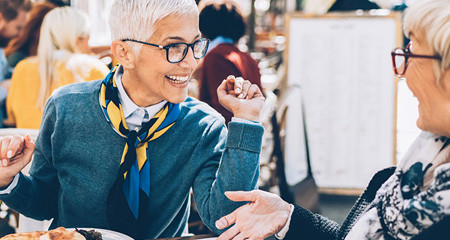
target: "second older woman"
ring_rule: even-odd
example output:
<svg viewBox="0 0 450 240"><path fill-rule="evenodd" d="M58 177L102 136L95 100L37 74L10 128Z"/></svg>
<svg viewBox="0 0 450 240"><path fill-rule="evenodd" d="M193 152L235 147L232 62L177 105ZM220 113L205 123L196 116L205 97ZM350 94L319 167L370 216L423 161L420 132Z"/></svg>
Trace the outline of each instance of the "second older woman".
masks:
<svg viewBox="0 0 450 240"><path fill-rule="evenodd" d="M12 76L11 85L7 99L7 112L9 122L20 128L27 128L38 129L40 125L44 106L47 99L54 90L61 86L76 82L80 82L91 80L102 79L108 74L109 70L101 61L86 54L91 52L88 45L89 35L89 24L87 15L79 10L69 7L62 7L60 8L55 8L46 15L42 24L37 56L27 58L19 62L16 67Z"/></svg>
<svg viewBox="0 0 450 240"><path fill-rule="evenodd" d="M423 131L415 141L396 168L384 169L376 174L347 217L342 226L317 214L314 214L299 206L291 206L276 195L260 191L246 192L232 192L226 193L230 200L251 202L216 222L217 227L221 229L233 224L219 239L262 239L273 234L285 239L368 239L449 239L450 235L450 120L450 2L446 0L423 0L415 2L406 12L404 19L404 31L411 41L406 49L396 48L392 53L395 73L406 80L408 86L419 102L419 117L416 124Z"/></svg>

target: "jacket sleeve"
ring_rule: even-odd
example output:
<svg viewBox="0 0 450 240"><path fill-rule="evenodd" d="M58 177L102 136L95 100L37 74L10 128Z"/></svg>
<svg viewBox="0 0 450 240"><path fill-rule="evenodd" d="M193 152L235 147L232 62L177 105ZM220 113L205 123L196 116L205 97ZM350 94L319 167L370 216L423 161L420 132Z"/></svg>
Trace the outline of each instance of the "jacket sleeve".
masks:
<svg viewBox="0 0 450 240"><path fill-rule="evenodd" d="M194 157L207 158L194 181L193 190L196 205L200 215L205 225L218 234L222 233L215 226L215 221L233 211L245 203L237 203L230 200L224 195L224 191L233 191L240 190L247 191L256 189L259 175L259 156L264 129L261 125L244 123L232 122L229 123L229 131L227 135L225 126L222 121L216 121L197 148L198 148Z"/></svg>
<svg viewBox="0 0 450 240"><path fill-rule="evenodd" d="M289 230L285 236L284 240L296 240L300 239L321 240L336 239L338 236L340 226L335 222L324 217L318 214L315 214L297 205L294 205L294 209L289 227Z"/></svg>

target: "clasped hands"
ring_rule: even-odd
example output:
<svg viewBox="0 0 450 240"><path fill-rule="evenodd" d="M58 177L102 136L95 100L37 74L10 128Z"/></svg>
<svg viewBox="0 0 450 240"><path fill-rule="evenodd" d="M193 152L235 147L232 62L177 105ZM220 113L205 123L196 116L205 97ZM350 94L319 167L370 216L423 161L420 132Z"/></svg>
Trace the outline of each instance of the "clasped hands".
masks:
<svg viewBox="0 0 450 240"><path fill-rule="evenodd" d="M1 162L0 171L0 188L6 188L13 180L15 175L21 171L31 160L35 147L35 145L31 138L29 134L24 137L18 135L12 136L7 136L0 138L0 158Z"/></svg>

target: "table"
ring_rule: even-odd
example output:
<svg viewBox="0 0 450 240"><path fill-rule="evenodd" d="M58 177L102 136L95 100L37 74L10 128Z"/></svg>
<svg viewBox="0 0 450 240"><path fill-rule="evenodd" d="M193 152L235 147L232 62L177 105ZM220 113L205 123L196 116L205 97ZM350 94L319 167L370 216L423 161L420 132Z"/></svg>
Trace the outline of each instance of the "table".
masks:
<svg viewBox="0 0 450 240"><path fill-rule="evenodd" d="M204 234L202 235L197 235L185 237L181 237L167 238L160 238L156 240L199 240L203 239L204 240L212 240L216 239L217 236L212 234Z"/></svg>

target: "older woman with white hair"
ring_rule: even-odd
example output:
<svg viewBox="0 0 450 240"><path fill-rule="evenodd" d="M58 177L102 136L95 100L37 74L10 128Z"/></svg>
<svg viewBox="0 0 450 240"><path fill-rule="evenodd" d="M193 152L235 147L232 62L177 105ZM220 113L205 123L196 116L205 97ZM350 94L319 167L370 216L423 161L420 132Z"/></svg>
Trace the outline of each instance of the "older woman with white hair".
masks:
<svg viewBox="0 0 450 240"><path fill-rule="evenodd" d="M54 92L47 102L39 134L35 144L27 137L5 137L0 140L0 190L0 199L10 207L29 217L39 219L53 219L52 226L102 228L122 232L136 239L149 239L180 236L186 227L189 214L191 188L200 216L207 226L219 233L214 224L216 220L241 205L226 199L225 190L255 190L259 172L259 155L264 128L257 121L265 99L259 88L248 81L237 81L237 77L224 80L218 89L218 95L222 104L234 114L234 118L226 128L224 118L209 106L187 95L188 82L199 61L206 53L209 41L200 37L198 10L194 0L115 0L109 17L113 42L110 49L120 64L109 73L104 80L72 84L61 88ZM34 149L34 156L29 176L20 175L20 170L30 161Z"/></svg>
<svg viewBox="0 0 450 240"><path fill-rule="evenodd" d="M46 15L42 23L37 56L27 58L18 63L12 76L12 80L7 100L7 110L9 123L14 125L19 128L27 128L38 129L40 125L43 113L44 106L48 98L54 90L62 86L72 83L105 78L109 70L106 65L95 57L89 55L90 49L88 45L89 35L89 20L87 14L79 10L69 7L62 7L60 8L55 8Z"/></svg>
<svg viewBox="0 0 450 240"><path fill-rule="evenodd" d="M397 166L382 170L373 177L368 186L356 203L342 226L320 215L312 213L300 206L287 204L276 195L262 191L242 192L227 192L226 195L232 200L250 202L215 223L219 229L235 224L217 239L263 239L273 234L280 238L289 239L436 239L450 239L450 233L450 74L450 0L420 0L411 5L406 11L404 18L404 32L412 40L405 49L397 48L392 51L394 71L399 77L406 79L406 83L419 102L419 117L416 125L423 130Z"/></svg>

